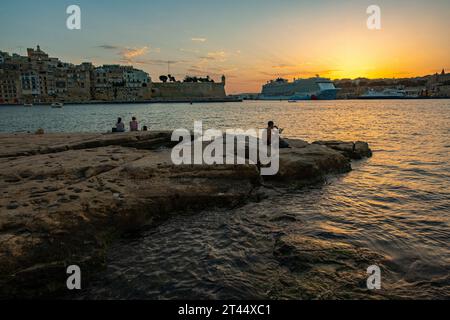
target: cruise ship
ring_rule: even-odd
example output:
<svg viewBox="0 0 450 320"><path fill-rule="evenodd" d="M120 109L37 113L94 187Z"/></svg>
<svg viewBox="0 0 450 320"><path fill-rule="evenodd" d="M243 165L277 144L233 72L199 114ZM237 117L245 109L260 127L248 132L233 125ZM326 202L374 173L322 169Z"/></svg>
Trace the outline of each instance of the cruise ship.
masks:
<svg viewBox="0 0 450 320"><path fill-rule="evenodd" d="M269 82L263 86L259 99L264 100L289 100L293 101L298 100L332 100L336 99L337 92L338 90L330 79L318 77L303 79L296 79L292 82L282 78L275 79Z"/></svg>

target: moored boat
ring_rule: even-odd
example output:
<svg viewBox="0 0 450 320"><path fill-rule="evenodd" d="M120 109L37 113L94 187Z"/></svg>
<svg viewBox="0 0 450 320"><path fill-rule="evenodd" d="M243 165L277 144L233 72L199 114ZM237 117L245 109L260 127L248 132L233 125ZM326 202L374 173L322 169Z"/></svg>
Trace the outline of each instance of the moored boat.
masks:
<svg viewBox="0 0 450 320"><path fill-rule="evenodd" d="M52 103L51 106L53 108L63 108L63 103L59 102L55 102L57 103Z"/></svg>
<svg viewBox="0 0 450 320"><path fill-rule="evenodd" d="M418 95L412 94L410 94L406 91L401 89L397 89L387 88L381 91L375 91L374 89L370 89L365 93L359 96L358 98L361 99L411 99L418 98Z"/></svg>

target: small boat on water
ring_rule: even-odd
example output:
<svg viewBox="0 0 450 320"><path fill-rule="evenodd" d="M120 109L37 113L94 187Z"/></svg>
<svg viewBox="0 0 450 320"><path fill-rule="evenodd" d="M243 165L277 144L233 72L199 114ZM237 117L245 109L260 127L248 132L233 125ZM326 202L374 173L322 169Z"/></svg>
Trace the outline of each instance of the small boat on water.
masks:
<svg viewBox="0 0 450 320"><path fill-rule="evenodd" d="M63 103L59 102L55 102L57 103L53 103L51 104L51 108L63 108Z"/></svg>
<svg viewBox="0 0 450 320"><path fill-rule="evenodd" d="M33 107L33 104L31 103L24 103L23 106L26 107Z"/></svg>

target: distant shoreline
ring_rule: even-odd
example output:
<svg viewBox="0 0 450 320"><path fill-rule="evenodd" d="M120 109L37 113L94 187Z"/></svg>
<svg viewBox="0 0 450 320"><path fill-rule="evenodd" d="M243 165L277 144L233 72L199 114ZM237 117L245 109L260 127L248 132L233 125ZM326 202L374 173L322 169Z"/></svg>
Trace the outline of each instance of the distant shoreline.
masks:
<svg viewBox="0 0 450 320"><path fill-rule="evenodd" d="M89 105L112 104L163 104L186 103L197 103L195 104L203 103L219 103L251 101L259 101L282 102L286 102L289 100L273 100L251 99L195 99L191 100L159 100L137 101L100 101L78 102L64 102L64 105ZM383 101L384 100L441 100L450 99L450 97L418 97L416 98L356 98L346 99L324 100L314 100L317 101L347 101L370 100L376 101L377 100ZM0 107L13 106L23 107L24 104L20 103L16 104L0 104ZM50 106L52 103L33 103L33 106ZM309 101L315 101L313 100L299 100L296 102Z"/></svg>
<svg viewBox="0 0 450 320"><path fill-rule="evenodd" d="M106 104L144 104L167 103L214 103L237 102L242 102L244 99L234 98L195 98L193 99L170 99L172 100L164 99L157 99L137 101L100 101L96 100L94 101L72 102L63 102L64 105L83 105ZM16 103L14 104L0 104L0 106L23 106L23 103ZM49 103L33 103L33 105L50 105L53 103Z"/></svg>
<svg viewBox="0 0 450 320"><path fill-rule="evenodd" d="M374 98L368 97L369 98L359 97L353 97L351 98L339 98L332 100L321 99L315 100L304 100L300 99L295 101L299 102L304 101L343 101L350 100L348 101L354 100L352 101L359 100L433 100L450 99L450 97L400 97L396 98L394 97L385 97L387 98L379 97ZM281 101L285 101L287 102L291 100L282 100L276 99L272 100L266 99L244 99L242 100L257 101L275 101L273 102Z"/></svg>

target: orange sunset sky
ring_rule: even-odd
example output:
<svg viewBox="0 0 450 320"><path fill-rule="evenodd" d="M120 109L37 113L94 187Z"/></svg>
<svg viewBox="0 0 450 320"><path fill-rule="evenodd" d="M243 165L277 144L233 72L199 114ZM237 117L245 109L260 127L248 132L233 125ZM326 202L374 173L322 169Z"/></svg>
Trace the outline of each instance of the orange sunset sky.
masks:
<svg viewBox="0 0 450 320"><path fill-rule="evenodd" d="M333 1L311 1L291 0L269 1L262 0L222 1L211 0L167 1L78 1L82 14L82 30L69 30L65 27L66 9L70 1L45 0L38 3L31 1L19 1L2 4L0 15L0 50L25 54L25 48L38 44L51 55L73 63L91 61L96 65L117 63L133 65L148 72L154 81L167 72L169 60L171 73L181 80L186 74L202 76L208 75L218 80L223 73L227 76L227 93L259 92L264 82L277 77L293 78L319 75L330 78L381 77L409 77L429 74L450 68L450 0L373 1L357 0ZM381 30L368 30L366 8L375 3L381 8Z"/></svg>

